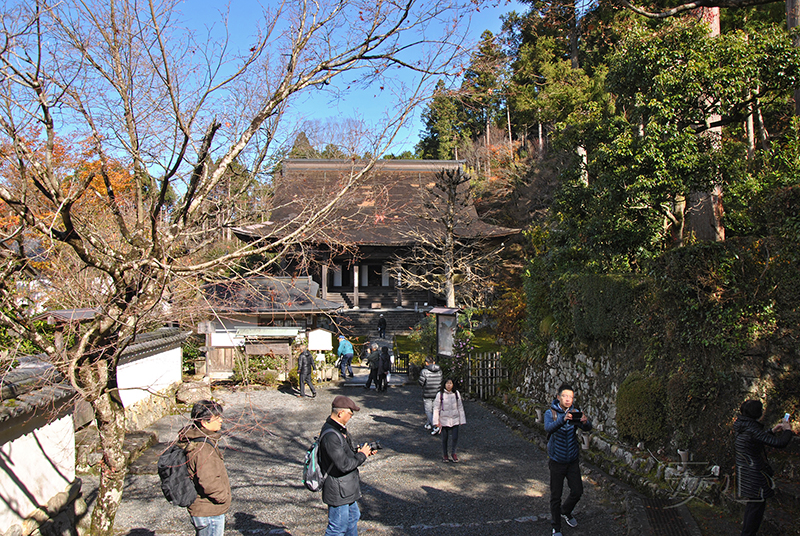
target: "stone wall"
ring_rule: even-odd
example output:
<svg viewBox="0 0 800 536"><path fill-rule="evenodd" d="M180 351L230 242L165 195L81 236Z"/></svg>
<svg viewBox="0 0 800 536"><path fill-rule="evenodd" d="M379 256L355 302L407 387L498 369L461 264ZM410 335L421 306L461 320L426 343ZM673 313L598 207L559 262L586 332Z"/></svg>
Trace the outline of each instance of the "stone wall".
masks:
<svg viewBox="0 0 800 536"><path fill-rule="evenodd" d="M182 383L178 382L162 390L150 393L149 397L138 401L131 405L125 407L125 425L128 432L143 430L165 416L176 412L176 391Z"/></svg>
<svg viewBox="0 0 800 536"><path fill-rule="evenodd" d="M616 399L618 388L628 373L619 365L619 360L607 355L596 357L589 356L582 352L569 356L557 342L551 342L545 362L532 365L525 372L523 383L517 390L528 401L525 405L533 412L536 407L545 408L549 406L561 384L568 383L574 387L576 399L575 404L591 416L595 429L613 436L617 434L616 421Z"/></svg>

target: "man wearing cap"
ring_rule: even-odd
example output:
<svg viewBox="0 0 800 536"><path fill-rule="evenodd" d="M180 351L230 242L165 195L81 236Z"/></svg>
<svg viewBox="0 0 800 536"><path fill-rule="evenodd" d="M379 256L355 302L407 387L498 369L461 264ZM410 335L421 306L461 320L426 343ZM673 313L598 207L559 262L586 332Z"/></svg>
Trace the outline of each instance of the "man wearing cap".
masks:
<svg viewBox="0 0 800 536"><path fill-rule="evenodd" d="M337 353L340 357L340 371L341 377L345 377L347 373L351 378L353 377L352 362L354 351L352 344L348 341L346 339L344 335L338 335L339 343Z"/></svg>
<svg viewBox="0 0 800 536"><path fill-rule="evenodd" d="M346 429L349 420L360 408L348 397L340 395L335 397L332 403L332 410L321 430L321 434L328 429L333 429L335 433L328 433L320 438L320 466L328 475L324 482L322 490L322 500L328 507L328 523L325 536L357 536L357 523L360 517L360 511L356 501L361 497L359 473L358 468L374 452L367 443L357 449Z"/></svg>

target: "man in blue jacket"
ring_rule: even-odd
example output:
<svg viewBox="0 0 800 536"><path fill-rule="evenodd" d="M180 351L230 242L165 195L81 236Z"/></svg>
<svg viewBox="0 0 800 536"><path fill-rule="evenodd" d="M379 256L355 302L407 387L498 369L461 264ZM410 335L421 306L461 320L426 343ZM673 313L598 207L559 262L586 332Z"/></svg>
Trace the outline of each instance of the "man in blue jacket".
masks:
<svg viewBox="0 0 800 536"><path fill-rule="evenodd" d="M558 390L558 394L545 414L545 430L548 435L548 452L549 460L551 499L550 498L552 531L553 536L562 536L561 529L562 517L569 527L577 527L577 521L572 514L574 508L582 496L583 490L579 461L580 447L576 436L577 428L589 432L592 428L592 424L585 414L580 413L578 409L573 407L574 391L570 384L562 384ZM565 477L570 489L569 497L562 505L561 501Z"/></svg>
<svg viewBox="0 0 800 536"><path fill-rule="evenodd" d="M322 493L322 500L328 507L328 523L325 536L357 536L357 523L360 517L360 512L357 501L361 496L358 467L366 461L367 457L375 453L367 443L357 448L347 430L347 424L359 407L348 397L340 395L333 398L331 414L322 427L320 435L328 429L333 429L335 433L329 433L320 439L320 468L328 475L323 484Z"/></svg>
<svg viewBox="0 0 800 536"><path fill-rule="evenodd" d="M339 342L337 352L340 357L340 374L343 379L349 373L349 377L353 377L352 361L354 356L354 349L351 343L347 341L344 335L339 335L338 338Z"/></svg>

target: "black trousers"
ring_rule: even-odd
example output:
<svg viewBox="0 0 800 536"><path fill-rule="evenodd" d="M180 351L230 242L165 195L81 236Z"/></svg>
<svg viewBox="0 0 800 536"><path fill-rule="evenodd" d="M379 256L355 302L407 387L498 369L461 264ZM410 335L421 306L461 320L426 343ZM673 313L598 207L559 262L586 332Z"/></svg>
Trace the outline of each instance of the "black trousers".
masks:
<svg viewBox="0 0 800 536"><path fill-rule="evenodd" d="M377 387L379 386L378 381L377 372L378 372L377 368L371 368L370 371L368 379L365 386L368 390L374 381Z"/></svg>
<svg viewBox="0 0 800 536"><path fill-rule="evenodd" d="M561 529L561 514L571 515L575 506L582 496L583 488L579 463L579 457L571 463L559 463L552 460L549 461L551 498L550 503L552 520L551 521L552 526L558 533ZM566 478L570 491L568 498L562 505L561 500L563 491L564 479Z"/></svg>
<svg viewBox="0 0 800 536"><path fill-rule="evenodd" d="M386 391L388 383L387 377L387 373L381 373L377 374L376 385L378 391Z"/></svg>
<svg viewBox="0 0 800 536"><path fill-rule="evenodd" d="M458 441L459 425L451 427L442 427L441 431L443 454L444 459L448 457L448 438L451 444L450 453L455 455Z"/></svg>
<svg viewBox="0 0 800 536"><path fill-rule="evenodd" d="M313 395L316 395L316 391L312 383L310 374L306 374L300 373L299 376L300 392L301 396L305 396L305 385L308 385Z"/></svg>
<svg viewBox="0 0 800 536"><path fill-rule="evenodd" d="M756 535L764 516L766 504L766 500L753 500L746 504L745 508L742 532L742 536L752 536Z"/></svg>

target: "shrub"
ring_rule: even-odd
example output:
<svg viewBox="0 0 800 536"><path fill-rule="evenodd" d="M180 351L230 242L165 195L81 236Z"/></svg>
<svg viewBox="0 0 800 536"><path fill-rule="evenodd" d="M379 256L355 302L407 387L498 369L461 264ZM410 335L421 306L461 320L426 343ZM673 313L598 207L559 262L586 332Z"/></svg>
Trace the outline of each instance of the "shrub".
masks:
<svg viewBox="0 0 800 536"><path fill-rule="evenodd" d="M293 388L299 388L299 376L298 372L296 368L292 368L288 373L288 381ZM313 376L311 379L313 384Z"/></svg>
<svg viewBox="0 0 800 536"><path fill-rule="evenodd" d="M662 439L666 436L665 423L665 400L666 396L662 379L654 376L645 376L638 370L628 375L618 390L616 420L620 436L632 439L636 441L654 441Z"/></svg>
<svg viewBox="0 0 800 536"><path fill-rule="evenodd" d="M235 359L234 368L234 381L242 383L249 383L267 385L274 385L277 381L277 370L283 370L286 358L272 354L257 356L247 356L241 355Z"/></svg>
<svg viewBox="0 0 800 536"><path fill-rule="evenodd" d="M436 331L436 320L434 315L428 315L415 326L409 337L418 348L420 353L431 356L436 355L437 348Z"/></svg>

